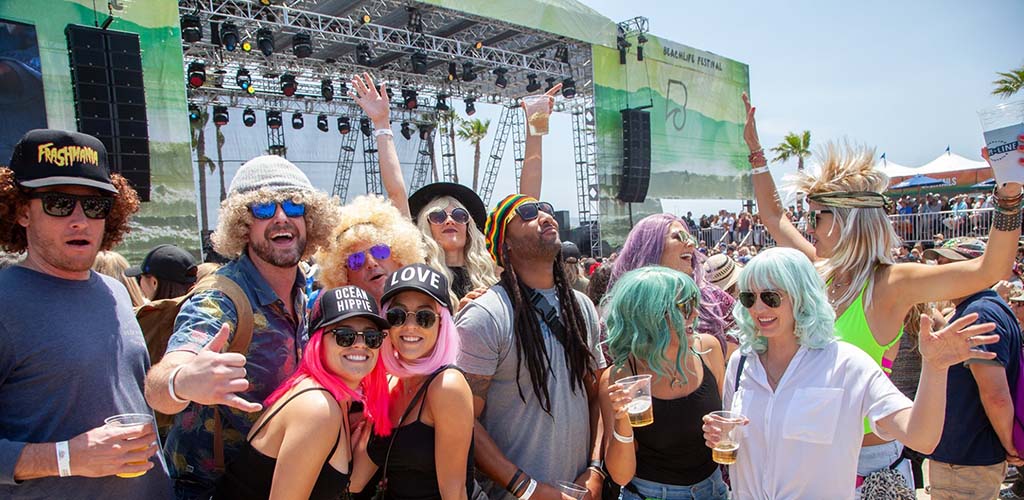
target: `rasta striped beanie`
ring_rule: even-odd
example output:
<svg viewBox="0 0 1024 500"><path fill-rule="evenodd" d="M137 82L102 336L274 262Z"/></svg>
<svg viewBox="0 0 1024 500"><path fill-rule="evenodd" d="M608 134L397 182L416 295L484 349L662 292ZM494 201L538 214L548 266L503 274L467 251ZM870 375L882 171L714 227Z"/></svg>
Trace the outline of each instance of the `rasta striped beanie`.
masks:
<svg viewBox="0 0 1024 500"><path fill-rule="evenodd" d="M488 215L485 226L485 236L487 248L495 262L500 266L504 266L501 255L501 250L505 237L507 224L515 215L515 209L520 205L531 202L536 202L536 199L522 194L513 194L507 196L497 203L494 209Z"/></svg>

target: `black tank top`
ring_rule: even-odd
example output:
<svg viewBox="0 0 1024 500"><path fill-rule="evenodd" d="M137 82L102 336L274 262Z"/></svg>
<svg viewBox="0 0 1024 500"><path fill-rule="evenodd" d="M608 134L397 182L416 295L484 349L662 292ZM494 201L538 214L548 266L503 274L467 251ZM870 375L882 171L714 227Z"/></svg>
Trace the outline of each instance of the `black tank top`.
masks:
<svg viewBox="0 0 1024 500"><path fill-rule="evenodd" d="M228 464L224 474L219 481L213 499L218 500L249 500L269 498L277 459L269 457L261 453L252 446L250 437L237 459ZM336 470L330 465L329 460L335 454L345 425L338 433L335 444L322 467L310 495L310 500L335 500L347 489L350 475ZM323 388L308 388L297 392L282 403L257 429L252 435L254 439L264 427L293 399L304 393L312 391L328 391Z"/></svg>
<svg viewBox="0 0 1024 500"><path fill-rule="evenodd" d="M438 484L435 457L435 429L421 421L423 406L421 404L416 420L408 424L393 428L391 436L379 436L372 433L367 446L367 452L372 461L381 469L387 462L385 499L404 500L433 500L441 498ZM431 374L420 390L407 407L406 416L422 397L425 406L426 390L436 377L448 369L460 370L453 366L446 366ZM473 498L474 481L473 447L472 440L467 457L466 488L468 498ZM392 447L388 458L389 444Z"/></svg>
<svg viewBox="0 0 1024 500"><path fill-rule="evenodd" d="M708 478L718 466L712 459L712 452L705 444L702 428L702 417L710 412L723 409L716 379L701 358L703 370L703 380L700 386L688 396L666 400L652 397L654 421L651 425L634 428L636 446L636 477L664 484L679 485L693 485ZM631 359L629 367L636 373Z"/></svg>

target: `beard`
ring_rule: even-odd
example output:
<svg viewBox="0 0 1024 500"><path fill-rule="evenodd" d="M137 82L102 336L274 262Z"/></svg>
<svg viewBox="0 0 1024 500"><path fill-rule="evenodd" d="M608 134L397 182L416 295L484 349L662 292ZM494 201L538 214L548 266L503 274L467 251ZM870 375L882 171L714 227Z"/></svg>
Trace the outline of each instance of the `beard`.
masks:
<svg viewBox="0 0 1024 500"><path fill-rule="evenodd" d="M281 225L275 226L268 226L264 233L264 239L250 244L255 254L261 259L277 267L287 268L296 266L301 259L306 247L306 240L305 235L300 234L294 226L290 224L283 228ZM269 235L276 231L282 229L290 229L295 235L293 241L293 245L287 248L278 248L273 245Z"/></svg>

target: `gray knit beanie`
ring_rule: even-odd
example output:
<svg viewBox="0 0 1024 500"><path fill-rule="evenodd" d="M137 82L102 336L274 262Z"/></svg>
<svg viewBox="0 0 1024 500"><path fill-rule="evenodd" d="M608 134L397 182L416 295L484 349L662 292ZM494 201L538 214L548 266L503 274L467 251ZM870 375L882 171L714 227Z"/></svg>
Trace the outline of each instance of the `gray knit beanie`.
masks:
<svg viewBox="0 0 1024 500"><path fill-rule="evenodd" d="M308 177L295 165L282 157L274 155L266 155L253 158L240 167L231 182L229 195L242 194L261 189L279 192L284 191L313 191L314 189Z"/></svg>

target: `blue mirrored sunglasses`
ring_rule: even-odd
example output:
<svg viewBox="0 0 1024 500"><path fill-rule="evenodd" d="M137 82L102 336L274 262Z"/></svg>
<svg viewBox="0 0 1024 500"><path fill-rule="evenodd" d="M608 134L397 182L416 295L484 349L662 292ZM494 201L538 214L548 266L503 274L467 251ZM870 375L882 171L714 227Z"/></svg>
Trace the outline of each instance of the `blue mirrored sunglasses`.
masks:
<svg viewBox="0 0 1024 500"><path fill-rule="evenodd" d="M282 209L286 216L292 218L305 216L306 206L301 203L296 203L291 200L285 200L280 202L272 201L260 203L255 203L249 206L252 215L257 219L264 220L274 218L279 205Z"/></svg>

